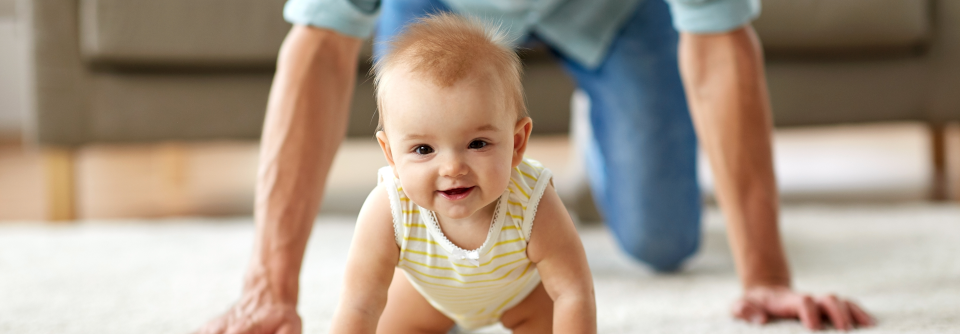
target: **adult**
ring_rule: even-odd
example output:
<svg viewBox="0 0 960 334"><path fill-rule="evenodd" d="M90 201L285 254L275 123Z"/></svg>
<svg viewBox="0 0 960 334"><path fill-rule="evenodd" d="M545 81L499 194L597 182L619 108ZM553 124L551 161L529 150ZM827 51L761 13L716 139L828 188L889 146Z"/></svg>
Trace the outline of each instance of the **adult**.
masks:
<svg viewBox="0 0 960 334"><path fill-rule="evenodd" d="M759 14L759 0L670 0L669 5L661 0L538 0L518 1L445 0L288 0L283 14L294 26L283 43L269 100L262 142L255 205L256 241L241 300L229 311L206 325L204 333L300 333L301 320L296 311L300 271L304 250L316 215L332 159L345 134L361 41L372 33L379 14L378 39L394 36L407 21L432 12L447 10L500 21L519 42L532 37L549 45L579 86L590 97L593 140L587 153L590 179L604 217L625 251L659 271L675 271L700 243L700 197L695 174L697 137L707 153L715 176L719 203L727 221L727 231L744 294L734 305L734 316L761 324L773 317L799 318L809 329L820 329L822 313L840 330L873 323L870 317L855 304L832 295L816 297L791 290L790 275L778 231L778 202L771 153L771 117L759 41L748 23Z"/></svg>

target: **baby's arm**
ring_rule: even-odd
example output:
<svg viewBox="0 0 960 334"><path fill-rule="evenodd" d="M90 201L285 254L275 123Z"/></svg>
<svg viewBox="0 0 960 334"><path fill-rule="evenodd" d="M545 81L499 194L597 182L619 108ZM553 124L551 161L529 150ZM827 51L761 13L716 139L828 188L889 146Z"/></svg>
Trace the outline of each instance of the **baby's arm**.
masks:
<svg viewBox="0 0 960 334"><path fill-rule="evenodd" d="M539 203L527 252L529 259L535 263L542 278L542 284L554 303L553 328L555 333L596 333L596 305L592 278L581 241L572 221L551 184L546 189Z"/></svg>
<svg viewBox="0 0 960 334"><path fill-rule="evenodd" d="M399 249L395 241L389 199L386 192L382 186L378 186L371 193L366 200L360 212L352 241L344 278L343 289L331 329L331 333L375 333L380 316L386 305L388 289L393 277L394 269L398 262Z"/></svg>

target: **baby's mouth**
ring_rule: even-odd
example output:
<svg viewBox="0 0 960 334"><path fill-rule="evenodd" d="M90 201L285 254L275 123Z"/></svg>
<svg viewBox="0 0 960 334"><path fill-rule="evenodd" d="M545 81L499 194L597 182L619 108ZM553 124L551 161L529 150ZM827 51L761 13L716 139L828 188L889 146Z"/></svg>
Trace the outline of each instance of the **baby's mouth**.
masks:
<svg viewBox="0 0 960 334"><path fill-rule="evenodd" d="M471 193L475 186L470 187L460 188L455 188L451 189L438 191L442 196L448 199L453 200L457 200L465 198Z"/></svg>

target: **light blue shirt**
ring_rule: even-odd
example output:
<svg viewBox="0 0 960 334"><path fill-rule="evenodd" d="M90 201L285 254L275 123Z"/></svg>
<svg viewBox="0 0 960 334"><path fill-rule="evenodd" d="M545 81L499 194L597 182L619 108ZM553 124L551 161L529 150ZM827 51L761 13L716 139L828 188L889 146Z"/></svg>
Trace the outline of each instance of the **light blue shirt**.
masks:
<svg viewBox="0 0 960 334"><path fill-rule="evenodd" d="M661 0L442 0L450 7L462 15L470 15L501 25L516 43L523 42L529 34L534 33L562 53L589 68L594 68L602 62L612 41L616 34L640 2ZM365 39L372 34L379 11L375 1L367 8L361 8L348 0L288 0L284 9L284 18L291 23L334 29L341 33ZM697 33L723 32L742 26L757 16L760 10L759 0L668 0L674 20L674 24L678 30Z"/></svg>

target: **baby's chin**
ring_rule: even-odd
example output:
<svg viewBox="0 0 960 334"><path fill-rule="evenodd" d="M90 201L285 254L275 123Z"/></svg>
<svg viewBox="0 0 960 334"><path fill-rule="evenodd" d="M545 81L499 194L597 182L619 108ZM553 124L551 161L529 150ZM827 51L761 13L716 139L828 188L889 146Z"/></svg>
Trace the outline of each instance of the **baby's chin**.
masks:
<svg viewBox="0 0 960 334"><path fill-rule="evenodd" d="M454 207L440 208L437 210L432 210L439 216L447 218L456 219L463 219L468 218L481 211L482 207L476 208L471 209L462 207L458 205L459 206Z"/></svg>
<svg viewBox="0 0 960 334"><path fill-rule="evenodd" d="M486 213L487 210L494 211L496 200L491 201L493 202L482 205L457 204L449 205L445 205L439 208L434 209L428 208L439 216L454 219L465 219L480 214Z"/></svg>

